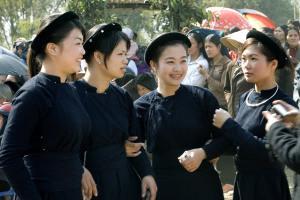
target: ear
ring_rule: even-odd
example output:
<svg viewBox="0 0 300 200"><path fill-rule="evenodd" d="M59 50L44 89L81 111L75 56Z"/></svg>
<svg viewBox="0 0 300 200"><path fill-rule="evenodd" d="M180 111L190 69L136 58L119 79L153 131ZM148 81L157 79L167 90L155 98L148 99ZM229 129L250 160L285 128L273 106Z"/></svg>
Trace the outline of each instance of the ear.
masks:
<svg viewBox="0 0 300 200"><path fill-rule="evenodd" d="M45 52L49 54L54 56L59 54L59 52L60 50L58 45L54 43L47 43L45 50Z"/></svg>
<svg viewBox="0 0 300 200"><path fill-rule="evenodd" d="M104 62L104 56L101 52L97 51L96 50L93 54L93 57L98 64L103 64Z"/></svg>
<svg viewBox="0 0 300 200"><path fill-rule="evenodd" d="M155 75L158 67L158 64L152 60L150 60L150 66L151 70Z"/></svg>
<svg viewBox="0 0 300 200"><path fill-rule="evenodd" d="M278 60L274 59L271 61L270 62L271 68L275 71L278 67Z"/></svg>

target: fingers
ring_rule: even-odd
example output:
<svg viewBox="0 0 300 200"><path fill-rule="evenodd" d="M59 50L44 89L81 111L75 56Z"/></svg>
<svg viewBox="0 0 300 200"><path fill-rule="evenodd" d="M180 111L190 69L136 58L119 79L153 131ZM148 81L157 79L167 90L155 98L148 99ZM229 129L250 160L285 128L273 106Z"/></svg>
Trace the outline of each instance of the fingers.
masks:
<svg viewBox="0 0 300 200"><path fill-rule="evenodd" d="M98 195L98 193L97 189L96 184L92 176L88 170L86 169L84 169L84 172L82 178L82 186L85 198L86 199L91 199L93 195L96 196Z"/></svg>
<svg viewBox="0 0 300 200"><path fill-rule="evenodd" d="M268 120L272 117L272 113L268 111L263 111L262 113L264 117Z"/></svg>
<svg viewBox="0 0 300 200"><path fill-rule="evenodd" d="M129 157L135 157L141 154L141 149L144 145L144 143L135 143L128 141L126 141L125 144L126 155Z"/></svg>
<svg viewBox="0 0 300 200"><path fill-rule="evenodd" d="M291 105L282 100L276 100L271 103L276 104L281 104L285 109L289 111L292 110L298 110L298 109Z"/></svg>

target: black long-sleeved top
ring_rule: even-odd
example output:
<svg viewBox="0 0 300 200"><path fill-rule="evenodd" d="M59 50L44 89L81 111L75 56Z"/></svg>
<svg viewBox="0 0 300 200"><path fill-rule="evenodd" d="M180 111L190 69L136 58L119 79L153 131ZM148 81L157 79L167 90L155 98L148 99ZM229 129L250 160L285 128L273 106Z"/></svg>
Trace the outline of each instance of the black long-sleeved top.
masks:
<svg viewBox="0 0 300 200"><path fill-rule="evenodd" d="M74 84L80 96L82 102L90 116L92 125L86 154L86 167L91 170L100 191L103 185L109 188L111 184L115 189L119 183L130 185L130 180L125 180L124 177L129 176L128 179L134 179L128 174L130 173L127 169L128 164L134 167L137 171L139 176L142 177L153 174L150 163L144 150L142 148L142 154L134 158L126 158L126 154L124 146L125 140L127 140L129 136L137 136L141 139L137 122L136 113L133 107L133 103L127 92L117 86L111 85L111 83L104 93L97 93L97 89L84 81L76 81ZM103 176L108 176L107 180L100 181ZM116 173L115 171L120 174L118 177L111 175ZM103 199L114 199L114 197L108 197L108 196ZM122 196L119 198L126 199L126 197ZM120 186L120 187L123 192L124 187ZM106 181L110 178L110 182ZM116 183L115 187L112 183Z"/></svg>
<svg viewBox="0 0 300 200"><path fill-rule="evenodd" d="M28 81L23 86L16 94L12 104L12 109L5 129L0 152L0 165L18 196L23 200L41 200L40 192L64 191L76 188L81 189L81 180L83 169L79 158L79 154L85 135L90 130L90 122L89 117L81 103L78 95L73 87L66 83L61 83L60 78L55 76L40 73Z"/></svg>
<svg viewBox="0 0 300 200"><path fill-rule="evenodd" d="M174 95L167 97L162 97L156 90L148 94L141 97L135 101L135 107L137 108L138 116L141 122L142 128L145 132L145 136L148 142L149 151L155 153L164 153L174 149L183 150L189 150L195 148L203 147L209 160L221 154L229 145L228 141L223 138L221 132L211 124L216 109L220 107L215 97L206 89L191 86L181 85ZM206 144L211 138L213 141L207 145Z"/></svg>
<svg viewBox="0 0 300 200"><path fill-rule="evenodd" d="M206 89L194 86L181 85L173 96L164 97L160 94L156 90L139 98L134 104L137 110L141 125L147 141L147 148L152 153L153 167L156 177L158 188L157 199L204 199L208 200L223 199L223 193L218 175L213 166L207 161L221 154L229 145L229 143L219 130L212 125L213 116L216 110L219 106L217 101L213 94ZM184 151L202 147L205 151L208 158L201 163L199 168L192 173L187 172L178 161L178 158ZM207 144L211 139L211 143Z"/></svg>
<svg viewBox="0 0 300 200"><path fill-rule="evenodd" d="M267 148L268 144L266 140L266 132L265 130L266 120L262 115L262 111L271 110L273 100L283 100L295 106L297 106L290 97L284 94L280 89L276 92L276 86L275 88L268 90L264 90L260 93L253 91L250 96L248 102L253 104L261 102L269 98L268 101L260 105L252 107L247 105L247 98L249 92L246 93L241 97L240 104L235 120L231 119L226 120L226 121L222 127L225 136L230 139L235 146L237 146L237 153L235 157L235 162L238 173L237 174L235 184L234 199L241 199L249 200L256 199L263 199L286 200L290 199L288 183L283 169L283 165L275 158L273 153ZM274 97L270 98L274 93L277 92Z"/></svg>
<svg viewBox="0 0 300 200"><path fill-rule="evenodd" d="M294 199L300 199L300 163L300 148L299 131L299 127L298 127L294 129L289 129L281 122L277 122L271 126L269 131L267 134L267 141L269 142L271 150L274 152L278 159L279 160L285 164L294 171L296 172L295 178L294 193Z"/></svg>

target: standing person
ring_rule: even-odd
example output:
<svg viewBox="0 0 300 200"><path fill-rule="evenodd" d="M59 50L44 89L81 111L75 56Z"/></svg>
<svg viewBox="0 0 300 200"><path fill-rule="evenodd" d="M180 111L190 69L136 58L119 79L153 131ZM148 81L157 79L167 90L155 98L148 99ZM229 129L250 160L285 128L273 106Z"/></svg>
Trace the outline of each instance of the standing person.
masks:
<svg viewBox="0 0 300 200"><path fill-rule="evenodd" d="M300 153L299 148L299 119L300 114L299 110L295 107L290 105L283 101L279 100L272 103L276 105L280 105L290 114L286 116L278 116L278 114L273 114L268 111L264 111L263 114L268 121L266 125L267 137L268 143L270 144L270 148L276 155L279 160L286 165L295 172L294 185L294 190L293 199L295 200L300 199L300 190L299 186L300 180L300 163L298 158Z"/></svg>
<svg viewBox="0 0 300 200"><path fill-rule="evenodd" d="M207 80L208 88L216 97L221 107L222 108L227 109L227 103L225 99L224 89L224 85L226 73L226 70L231 61L227 56L222 54L222 45L220 40L220 36L216 34L209 34L205 39L205 50L207 55L209 59L209 69L208 71L202 67L199 68L199 71L205 78Z"/></svg>
<svg viewBox="0 0 300 200"><path fill-rule="evenodd" d="M89 169L95 179L99 192L99 196L92 199L111 200L138 200L145 196L147 188L151 193L151 200L155 200L156 190L156 185L152 173L150 163L144 150L136 157L127 158L124 145L129 136L140 136L137 132L137 122L131 98L124 90L111 84L111 80L123 77L128 63L127 52L130 46L130 41L119 24L114 23L96 25L88 31L87 38L84 44L86 53L84 57L88 65L86 73L82 80L76 81L74 84L87 111L91 119L91 129L85 163L87 169ZM142 179L141 183L138 176Z"/></svg>
<svg viewBox="0 0 300 200"><path fill-rule="evenodd" d="M203 67L204 69L208 70L209 67L207 59L206 60L207 56L204 49L204 40L201 35L195 32L191 32L187 34L187 35L191 43L191 47L188 50L189 57L188 58L188 69L185 77L182 82L182 84L191 85L202 87L205 87L207 83L205 78L198 70L199 66Z"/></svg>
<svg viewBox="0 0 300 200"><path fill-rule="evenodd" d="M276 200L290 200L290 195L289 188L283 165L278 162L267 150L265 140L266 132L265 130L266 120L262 114L262 111L271 109L273 100L278 99L284 100L295 106L295 102L280 89L275 80L275 70L284 66L289 63L289 59L281 45L266 35L258 31L252 30L247 35L247 39L243 46L241 57L242 61L241 65L246 81L255 84L254 88L246 93L241 97L240 104L235 120L232 119L229 113L221 109L217 110L214 117L214 125L222 130L224 134L237 147L237 153L235 157L235 162L237 170L234 191L234 200L251 200L255 199Z"/></svg>
<svg viewBox="0 0 300 200"><path fill-rule="evenodd" d="M217 100L210 92L203 88L185 85L180 84L186 73L188 67L187 62L188 57L187 51L191 44L188 37L180 33L174 32L169 32L161 35L152 41L148 47L145 54L145 60L155 73L158 81L158 88L135 101L135 105L145 137L147 141L147 150L152 153L154 171L158 187L158 195L157 199L162 200L168 199L181 200L187 199L192 200L200 199L209 200L223 199L223 195L222 188L219 177L213 166L208 160L217 157L228 143L212 125L212 121L214 110L219 107ZM211 143L207 145L205 144L211 139L213 139Z"/></svg>
<svg viewBox="0 0 300 200"><path fill-rule="evenodd" d="M281 26L277 26L274 30L274 37L278 39L280 42L282 47L285 48L286 48L286 44L287 46L286 41L287 37L288 29L287 25L279 25Z"/></svg>
<svg viewBox="0 0 300 200"><path fill-rule="evenodd" d="M5 129L0 152L0 164L1 168L5 173L11 186L15 190L18 200L63 200L67 199L78 200L82 200L81 182L83 170L79 154L81 146L87 132L90 128L90 122L89 117L81 103L77 93L70 85L64 82L68 75L80 70L80 62L85 52L83 48L84 33L84 29L77 15L71 11L61 14L50 15L42 21L39 32L32 43L29 62L30 73L33 78L26 82L23 86L16 94L12 104L12 109Z"/></svg>

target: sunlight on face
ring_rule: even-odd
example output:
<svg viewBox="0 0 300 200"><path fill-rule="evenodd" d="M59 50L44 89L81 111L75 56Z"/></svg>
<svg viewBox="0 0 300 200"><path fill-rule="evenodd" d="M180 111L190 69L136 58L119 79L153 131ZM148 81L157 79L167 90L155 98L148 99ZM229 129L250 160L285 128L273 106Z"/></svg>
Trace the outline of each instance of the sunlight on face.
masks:
<svg viewBox="0 0 300 200"><path fill-rule="evenodd" d="M157 64L156 69L156 74L159 82L166 85L167 86L178 86L184 78L187 70L187 52L185 48L182 44L178 44L166 47L164 51L162 52Z"/></svg>
<svg viewBox="0 0 300 200"><path fill-rule="evenodd" d="M275 68L272 67L272 61L267 61L267 59L265 55L261 53L260 48L255 45L251 45L245 49L242 53L241 58L242 62L241 64L243 73L245 78L247 82L254 83L258 83L267 81L271 79L275 76Z"/></svg>

